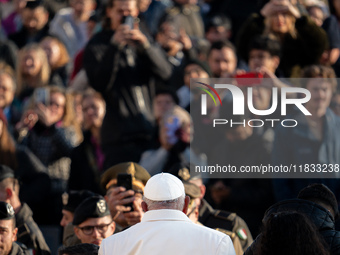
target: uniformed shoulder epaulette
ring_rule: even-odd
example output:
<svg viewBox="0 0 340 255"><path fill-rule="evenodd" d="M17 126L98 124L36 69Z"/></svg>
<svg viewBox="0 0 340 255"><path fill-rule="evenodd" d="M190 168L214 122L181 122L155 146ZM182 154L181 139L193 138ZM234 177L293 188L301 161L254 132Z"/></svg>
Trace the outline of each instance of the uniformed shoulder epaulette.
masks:
<svg viewBox="0 0 340 255"><path fill-rule="evenodd" d="M234 221L236 218L236 213L227 212L225 211L215 210L214 215L214 217L224 220L230 221Z"/></svg>
<svg viewBox="0 0 340 255"><path fill-rule="evenodd" d="M234 239L236 235L234 232L227 230L219 228L214 229L216 230L223 233L227 235L232 239Z"/></svg>

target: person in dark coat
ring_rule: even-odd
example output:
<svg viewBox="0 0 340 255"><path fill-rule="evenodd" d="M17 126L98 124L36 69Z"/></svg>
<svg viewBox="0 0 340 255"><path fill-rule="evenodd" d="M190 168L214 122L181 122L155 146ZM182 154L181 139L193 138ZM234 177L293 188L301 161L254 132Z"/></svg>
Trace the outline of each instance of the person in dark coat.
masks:
<svg viewBox="0 0 340 255"><path fill-rule="evenodd" d="M44 37L48 35L48 22L49 14L47 10L43 4L42 1L38 0L39 1L28 1L25 8L22 11L22 16L23 24L22 28L17 33L11 34L8 38L16 44L19 49L25 46L26 44L34 42L38 42Z"/></svg>
<svg viewBox="0 0 340 255"><path fill-rule="evenodd" d="M32 249L33 252L38 255L50 255L51 253L49 248L46 243L44 238L38 226L33 219L33 214L30 208L26 203L22 203L19 198L19 194L20 188L18 180L14 177L14 171L8 167L4 165L0 165L0 190L2 201L5 202L10 203L13 207L15 213L16 225L18 229L17 237L17 241L25 245L28 249Z"/></svg>
<svg viewBox="0 0 340 255"><path fill-rule="evenodd" d="M101 131L101 145L106 158L105 167L109 167L119 162L130 161L138 162L142 152L150 148L154 132L154 119L151 105L154 92L155 79L168 80L171 75L171 67L165 57L165 53L158 47L154 45L149 37L142 30L134 18L138 16L137 1L120 1L112 0L108 2L107 15L110 20L109 29L105 29L94 36L85 48L83 64L90 84L94 89L101 93L107 103L107 110ZM122 24L126 18L122 18L131 15L133 22L131 22L132 28L128 25Z"/></svg>
<svg viewBox="0 0 340 255"><path fill-rule="evenodd" d="M99 194L104 194L104 191L100 187L100 176L103 172L103 163L105 158L100 145L100 131L105 113L105 102L99 93L92 91L83 94L82 105L85 130L83 135L85 140L77 147L73 150L71 158L71 165L70 176L68 182L68 190L78 190L87 189Z"/></svg>
<svg viewBox="0 0 340 255"><path fill-rule="evenodd" d="M322 28L317 26L312 19L307 16L301 15L297 8L292 5L289 1L280 1L280 5L274 1L271 1L262 8L261 14L252 14L240 30L237 37L236 44L239 56L244 60L248 59L248 45L254 36L259 35L270 35L275 37L281 42L282 50L282 57L279 67L283 72L286 77L297 77L301 69L307 65L318 64L324 51L328 48L328 41L326 32Z"/></svg>
<svg viewBox="0 0 340 255"><path fill-rule="evenodd" d="M273 205L267 210L263 219L264 222L274 213L292 211L302 213L313 222L317 229L328 245L328 249L331 255L336 255L340 254L340 232L335 229L335 222L339 216L338 205L334 194L326 185L315 183L301 190L297 199L284 200ZM259 244L260 235L258 236L252 245L246 250L245 255L253 255Z"/></svg>
<svg viewBox="0 0 340 255"><path fill-rule="evenodd" d="M340 136L339 134L340 120L339 116L335 115L329 108L333 92L335 93L337 84L335 78L335 74L332 68L318 65L312 65L304 69L302 76L309 79L304 79L302 86L310 91L311 95L311 99L305 104L305 108L312 114L307 116L298 111L286 117L294 119L299 123L295 128L285 128L282 126L278 126L275 131L271 162L274 166L281 166L293 165L305 167L312 166L310 167L326 166L330 168L339 166L340 162ZM299 178L276 178L272 179L275 199L279 201L296 197L299 191L304 187L315 182L323 183L329 187L339 199L339 186L340 182L336 172L320 172L317 168L315 176L311 177L310 173L304 172L300 172ZM308 169L302 169L308 171Z"/></svg>

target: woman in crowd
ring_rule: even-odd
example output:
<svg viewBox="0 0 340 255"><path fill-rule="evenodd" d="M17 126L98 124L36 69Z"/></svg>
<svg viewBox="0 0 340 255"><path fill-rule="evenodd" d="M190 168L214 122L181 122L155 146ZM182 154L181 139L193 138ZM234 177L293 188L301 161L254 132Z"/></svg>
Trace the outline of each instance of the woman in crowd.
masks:
<svg viewBox="0 0 340 255"><path fill-rule="evenodd" d="M40 43L40 46L43 48L47 55L48 61L51 71L49 82L49 84L54 85L66 86L68 79L68 74L67 65L70 61L70 57L64 44L58 39L54 37L48 36L43 39Z"/></svg>
<svg viewBox="0 0 340 255"><path fill-rule="evenodd" d="M16 94L19 100L24 101L28 99L32 94L34 89L38 87L43 87L48 85L50 74L50 69L45 51L37 44L29 44L21 49L18 56L17 75L17 87Z"/></svg>
<svg viewBox="0 0 340 255"><path fill-rule="evenodd" d="M87 189L97 193L102 193L99 184L100 176L104 169L103 170L104 155L101 149L100 142L100 131L105 113L105 109L106 105L105 102L99 93L89 90L83 96L82 105L84 120L84 141L77 147L73 151L71 159L71 170L68 185L68 190L80 190Z"/></svg>
<svg viewBox="0 0 340 255"><path fill-rule="evenodd" d="M239 33L236 44L237 44L238 53L244 60L249 59L247 55L249 43L255 35L265 35L275 38L281 42L282 50L282 57L279 67L283 72L286 77L299 77L301 68L314 64L318 64L324 51L327 49L327 36L323 29L317 26L311 18L305 15L301 15L297 8L288 0L270 0L261 10L261 14L253 14L245 23Z"/></svg>
<svg viewBox="0 0 340 255"><path fill-rule="evenodd" d="M39 224L58 224L60 219L61 205L61 194L66 191L67 181L69 177L70 167L70 157L72 150L80 141L80 129L76 122L72 100L61 87L54 86L43 88L43 92L35 92L32 99L30 106L23 116L22 120L19 124L19 127L27 130L27 134L23 139L21 143L29 148L41 161L47 168L48 175L50 176L52 183L51 190L51 195L43 208L51 208L50 212L43 211L41 216L36 218L40 220ZM43 103L38 94L46 94L47 99Z"/></svg>
<svg viewBox="0 0 340 255"><path fill-rule="evenodd" d="M46 173L46 168L36 156L26 147L18 145L11 136L7 126L7 122L2 110L0 108L0 164L8 166L15 171L15 175L21 181L20 194L21 200L29 204L33 211L39 203L41 203L49 192L50 188L50 181L48 176Z"/></svg>

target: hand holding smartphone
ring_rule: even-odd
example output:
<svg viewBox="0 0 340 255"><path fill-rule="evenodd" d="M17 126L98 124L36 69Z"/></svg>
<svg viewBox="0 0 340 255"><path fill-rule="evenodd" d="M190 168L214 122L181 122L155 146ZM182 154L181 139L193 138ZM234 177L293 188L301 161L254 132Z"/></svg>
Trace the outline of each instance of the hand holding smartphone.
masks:
<svg viewBox="0 0 340 255"><path fill-rule="evenodd" d="M174 144L178 141L178 137L176 133L180 127L180 121L177 116L172 116L171 118L170 116L165 124L167 131L167 139L169 143L173 145Z"/></svg>
<svg viewBox="0 0 340 255"><path fill-rule="evenodd" d="M122 174L118 174L117 179L117 186L119 187L123 187L127 190L125 191L132 190L132 178L131 174L121 173ZM134 210L133 205L133 203L129 203L129 204L124 205L131 208L130 212ZM126 198L128 198L127 196Z"/></svg>
<svg viewBox="0 0 340 255"><path fill-rule="evenodd" d="M129 26L129 27L131 31L134 27L134 18L130 15L126 16L123 16L122 20L122 24Z"/></svg>
<svg viewBox="0 0 340 255"><path fill-rule="evenodd" d="M43 104L46 106L48 106L50 103L50 99L49 90L45 88L36 88L34 92L34 100L36 104L42 103Z"/></svg>

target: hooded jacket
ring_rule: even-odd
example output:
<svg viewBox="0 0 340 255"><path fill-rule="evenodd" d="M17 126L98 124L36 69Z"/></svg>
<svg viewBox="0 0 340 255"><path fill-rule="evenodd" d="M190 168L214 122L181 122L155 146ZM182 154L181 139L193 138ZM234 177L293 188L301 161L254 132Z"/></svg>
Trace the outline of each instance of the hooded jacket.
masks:
<svg viewBox="0 0 340 255"><path fill-rule="evenodd" d="M291 211L299 212L307 216L314 224L320 233L323 237L328 246L328 251L329 249L331 255L340 255L340 231L335 231L335 220L331 213L323 207L313 202L305 200L299 199L292 199L288 200L285 200L275 204L267 210L263 219L264 223L272 213ZM252 255L260 241L259 235L253 243L247 250L244 255Z"/></svg>

